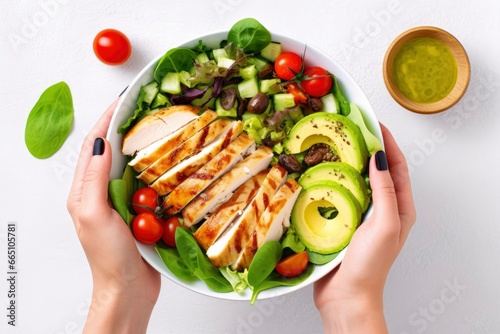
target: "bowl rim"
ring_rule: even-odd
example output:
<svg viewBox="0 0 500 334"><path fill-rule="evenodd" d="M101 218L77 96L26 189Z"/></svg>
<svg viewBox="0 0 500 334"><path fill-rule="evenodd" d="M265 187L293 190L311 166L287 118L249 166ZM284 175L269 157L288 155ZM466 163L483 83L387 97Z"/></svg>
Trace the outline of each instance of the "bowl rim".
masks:
<svg viewBox="0 0 500 334"><path fill-rule="evenodd" d="M433 26L419 26L407 30L396 37L388 47L383 60L383 70L384 82L388 91L396 102L406 109L416 113L425 114L432 114L444 111L452 107L462 98L466 91L470 80L470 62L466 50L457 38L447 31L441 28ZM449 47L457 63L457 79L454 87L446 97L438 101L431 103L419 103L411 100L400 92L393 79L392 68L394 58L402 46L409 41L421 37L429 37L434 38L442 42Z"/></svg>
<svg viewBox="0 0 500 334"><path fill-rule="evenodd" d="M296 38L289 37L285 35L271 32L272 40L277 40L283 43L285 51L300 47L307 47L307 53L314 52L313 58L327 59L329 63L323 66L328 70L336 69L336 73L332 71L335 75L341 77L343 81L339 80L339 84L349 102L355 102L363 111L363 115L369 128L380 140L383 146L382 132L374 111L365 93L351 75L334 58L315 46ZM142 257L156 270L173 282L195 293L219 299L235 301L250 301L252 292L247 289L242 295L235 292L225 293L212 292L200 279L194 282L186 282L174 276L162 262L159 256L151 245L146 245L136 241L136 245ZM122 135L117 134L117 129L132 112L141 84L145 83L145 76L151 81L154 68L165 52L155 57L134 77L121 97L113 114L107 136L108 140L112 139L115 144L118 140L121 144ZM308 286L326 275L340 264L348 248L348 246L341 251L337 257L328 263L320 266L316 265L311 276L299 284L292 286L282 286L263 291L259 295L258 299L262 300L282 296ZM185 40L172 46L166 46L166 50L176 47L195 46L200 39L204 41L215 38L219 41L226 37L229 30L218 30ZM114 149L112 153L112 167L109 178L117 178L121 176L125 159L120 150ZM364 222L374 211L372 202L363 216ZM347 80L349 89L342 87L347 83L343 80ZM123 109L129 113L125 119ZM303 52L297 48L296 52Z"/></svg>

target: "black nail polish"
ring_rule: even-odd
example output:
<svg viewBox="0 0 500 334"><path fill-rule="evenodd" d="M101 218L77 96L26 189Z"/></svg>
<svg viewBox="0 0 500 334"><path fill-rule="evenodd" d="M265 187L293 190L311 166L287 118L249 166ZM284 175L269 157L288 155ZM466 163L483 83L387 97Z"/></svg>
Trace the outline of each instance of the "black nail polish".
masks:
<svg viewBox="0 0 500 334"><path fill-rule="evenodd" d="M93 155L102 155L104 152L105 145L104 144L104 140L101 138L99 137L95 139L93 149Z"/></svg>
<svg viewBox="0 0 500 334"><path fill-rule="evenodd" d="M128 86L126 86L124 90L120 93L118 97L121 97L125 92L128 88Z"/></svg>
<svg viewBox="0 0 500 334"><path fill-rule="evenodd" d="M379 151L375 153L375 161L377 170L382 171L384 171L388 169L388 166L385 152L383 151Z"/></svg>

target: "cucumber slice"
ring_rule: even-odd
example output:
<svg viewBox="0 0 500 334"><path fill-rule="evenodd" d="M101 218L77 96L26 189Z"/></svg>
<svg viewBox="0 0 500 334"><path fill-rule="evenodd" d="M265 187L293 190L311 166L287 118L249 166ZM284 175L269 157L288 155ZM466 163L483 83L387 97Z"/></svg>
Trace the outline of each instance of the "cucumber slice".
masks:
<svg viewBox="0 0 500 334"><path fill-rule="evenodd" d="M239 76L240 75L243 79L250 79L258 75L258 71L255 65L249 65L249 66L242 68L240 68Z"/></svg>
<svg viewBox="0 0 500 334"><path fill-rule="evenodd" d="M268 60L272 62L274 62L278 56L282 53L282 47L281 43L275 42L270 42L261 52L261 56Z"/></svg>
<svg viewBox="0 0 500 334"><path fill-rule="evenodd" d="M145 86L143 88L145 94L144 97L143 102L148 104L149 105L151 104L159 91L159 88L157 83L155 82L157 81L153 81Z"/></svg>
<svg viewBox="0 0 500 334"><path fill-rule="evenodd" d="M253 78L247 79L238 84L238 90L242 98L251 98L259 93L259 88L258 81L256 77L251 77Z"/></svg>
<svg viewBox="0 0 500 334"><path fill-rule="evenodd" d="M160 89L164 92L174 94L179 94L182 92L180 82L180 78L178 73L173 72L169 72L162 78Z"/></svg>
<svg viewBox="0 0 500 334"><path fill-rule="evenodd" d="M294 97L292 94L286 93L281 93L279 94L275 94L274 97L274 107L276 111L279 111L295 106L295 102Z"/></svg>
<svg viewBox="0 0 500 334"><path fill-rule="evenodd" d="M333 94L334 93L329 93L322 97L321 98L321 102L322 100L323 107L321 111L326 112L335 113L339 113L339 105L337 100Z"/></svg>
<svg viewBox="0 0 500 334"><path fill-rule="evenodd" d="M271 93L270 92L270 88L274 85L281 82L282 81L278 78L274 78L272 79L267 79L261 80L260 85L260 92L262 93L269 94L273 94Z"/></svg>

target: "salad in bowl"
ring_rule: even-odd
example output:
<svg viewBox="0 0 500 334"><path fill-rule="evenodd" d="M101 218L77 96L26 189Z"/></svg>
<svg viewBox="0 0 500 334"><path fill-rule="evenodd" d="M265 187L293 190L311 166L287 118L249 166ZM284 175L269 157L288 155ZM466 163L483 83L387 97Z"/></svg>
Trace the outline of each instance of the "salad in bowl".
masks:
<svg viewBox="0 0 500 334"><path fill-rule="evenodd" d="M191 290L219 298L250 301L282 295L306 286L324 276L341 262L352 235L372 209L367 167L369 157L382 148L380 127L367 99L357 84L333 59L314 47L282 35L271 33L255 19L247 18L235 23L229 31L201 36L169 50L152 61L133 80L118 105L107 137L113 147L113 162L109 192L114 206L129 226L137 241L137 246L144 259L165 276Z"/></svg>

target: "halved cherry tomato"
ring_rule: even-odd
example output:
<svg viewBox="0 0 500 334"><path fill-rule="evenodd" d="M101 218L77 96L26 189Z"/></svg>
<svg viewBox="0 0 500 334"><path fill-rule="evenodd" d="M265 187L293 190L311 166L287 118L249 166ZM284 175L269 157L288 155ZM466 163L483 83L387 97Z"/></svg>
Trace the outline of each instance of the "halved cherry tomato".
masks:
<svg viewBox="0 0 500 334"><path fill-rule="evenodd" d="M125 63L131 55L132 49L129 39L121 32L115 29L105 29L97 34L93 42L93 46L94 52L99 60L108 65L119 65Z"/></svg>
<svg viewBox="0 0 500 334"><path fill-rule="evenodd" d="M147 244L151 244L155 243L161 239L163 232L163 227L158 218L153 213L149 212L144 212L137 215L134 219L132 223L132 231L136 239L141 242Z"/></svg>
<svg viewBox="0 0 500 334"><path fill-rule="evenodd" d="M134 210L138 213L149 212L154 213L158 205L158 193L153 188L147 187L142 187L137 190L134 194L132 198L132 206Z"/></svg>
<svg viewBox="0 0 500 334"><path fill-rule="evenodd" d="M306 94L300 89L297 83L293 82L287 84L287 93L293 94L295 103L307 103L308 98Z"/></svg>
<svg viewBox="0 0 500 334"><path fill-rule="evenodd" d="M162 240L169 246L174 247L176 246L175 237L175 232L177 228L181 226L180 222L178 218L174 216L167 219L164 224L163 229Z"/></svg>
<svg viewBox="0 0 500 334"><path fill-rule="evenodd" d="M288 277L292 277L300 275L306 269L308 262L308 255L306 251L302 251L304 252L297 253L289 256L279 262L276 267L276 271L283 276Z"/></svg>
<svg viewBox="0 0 500 334"><path fill-rule="evenodd" d="M301 70L302 66L302 58L298 55L292 52L284 52L279 55L275 61L274 68L277 76L281 79L286 80L290 80L294 78Z"/></svg>
<svg viewBox="0 0 500 334"><path fill-rule="evenodd" d="M304 75L307 79L300 82L306 94L313 97L320 97L328 93L332 87L333 81L331 75L324 69L320 67L311 67L304 72Z"/></svg>

